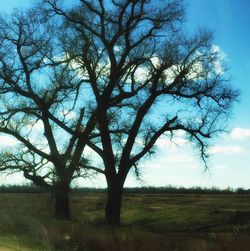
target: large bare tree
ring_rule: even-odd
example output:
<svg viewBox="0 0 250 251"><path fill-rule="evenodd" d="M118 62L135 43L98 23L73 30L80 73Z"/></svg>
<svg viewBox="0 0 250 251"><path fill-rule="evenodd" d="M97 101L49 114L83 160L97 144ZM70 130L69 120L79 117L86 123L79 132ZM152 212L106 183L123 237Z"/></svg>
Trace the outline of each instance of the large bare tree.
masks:
<svg viewBox="0 0 250 251"><path fill-rule="evenodd" d="M48 23L57 24L53 29L55 35L60 42L60 46L52 44L53 48L45 52L40 62L36 63L37 54L28 50L28 57L22 54L27 53L26 46L20 51L19 39L3 40L7 47L2 50L1 63L2 95L6 99L13 98L22 100L17 107L7 106L2 114L2 132L13 135L36 154L50 162L59 171L57 177L72 177L72 173L81 165L84 148L86 143L102 161L99 167L94 169L105 176L107 183L107 201L105 211L105 223L110 224L119 224L123 189L124 183L128 174L132 169L139 175L139 161L153 152L158 139L163 135L170 140L177 131L184 131L186 138L200 150L201 159L206 162L209 139L223 129L227 118L231 111L232 105L238 96L237 90L233 89L226 78L220 53L212 43L212 34L204 29L192 34L185 34L183 27L184 8L181 0L166 0L162 1L144 0L82 0L76 1L42 0L39 9L43 11L43 17ZM27 121L27 116L41 120L44 127L44 132L49 148L49 154L26 141L27 136L19 137L27 130L12 129L15 120ZM60 150L55 137L60 134L55 127L67 133L70 140L65 150ZM73 110L78 117L74 120L68 120L64 109L75 104ZM36 70L35 76L43 76L55 72L56 80L45 77L40 78L42 84L36 85L37 78L29 77ZM9 44L16 46L15 55L10 57L5 55ZM66 61L57 65L55 58ZM37 38L42 44L47 39ZM44 89L44 83L50 84ZM44 65L50 69L43 70ZM32 62L27 64L27 60Z"/></svg>
<svg viewBox="0 0 250 251"><path fill-rule="evenodd" d="M107 224L119 224L123 189L124 183L129 172L132 168L138 173L138 162L144 157L153 152L157 140L164 135L170 139L178 131L184 131L186 138L192 142L200 151L201 158L206 166L207 151L209 139L224 128L225 123L233 103L237 98L238 92L230 86L229 81L226 79L221 55L212 42L212 34L204 29L197 31L194 35L186 34L183 28L184 7L182 1L176 0L153 1L149 0L95 0L82 0L72 3L72 6L63 5L64 1L54 0L44 0L45 12L52 18L62 18L64 30L69 33L65 42L65 48L69 56L75 59L75 63L82 71L82 75L87 76L91 95L97 124L89 139L90 147L102 158L103 166L100 172L104 174L107 182L108 192L105 213L105 220Z"/></svg>

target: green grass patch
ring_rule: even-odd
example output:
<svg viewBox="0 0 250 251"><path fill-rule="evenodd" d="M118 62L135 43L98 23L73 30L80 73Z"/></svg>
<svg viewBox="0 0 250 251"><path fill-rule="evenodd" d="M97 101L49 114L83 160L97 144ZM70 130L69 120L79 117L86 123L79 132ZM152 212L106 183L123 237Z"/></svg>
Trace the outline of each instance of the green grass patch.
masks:
<svg viewBox="0 0 250 251"><path fill-rule="evenodd" d="M0 203L0 250L37 250L56 251L117 250L171 250L200 251L225 250L229 251L236 250L249 250L244 247L250 247L250 238L249 234L250 226L250 198L246 195L199 195L137 194L126 194L123 201L122 214L122 226L118 228L108 228L103 225L105 200L105 194L71 194L72 221L60 221L53 218L53 200L50 194L13 194L0 194L0 200L4 203Z"/></svg>

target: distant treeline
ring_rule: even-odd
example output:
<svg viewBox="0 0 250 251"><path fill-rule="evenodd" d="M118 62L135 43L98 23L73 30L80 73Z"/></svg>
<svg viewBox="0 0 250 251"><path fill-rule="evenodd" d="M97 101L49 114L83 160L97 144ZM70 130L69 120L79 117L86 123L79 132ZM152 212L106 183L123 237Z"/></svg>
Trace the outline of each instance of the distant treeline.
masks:
<svg viewBox="0 0 250 251"><path fill-rule="evenodd" d="M237 188L237 189L230 188L222 189L214 187L210 188L196 187L187 188L183 187L176 187L172 186L158 187L149 186L147 187L138 187L124 188L124 193L127 194L135 193L144 194L159 194L163 193L176 194L250 194L250 189ZM9 185L5 186L0 186L0 193L47 193L47 190L33 185ZM79 187L75 187L70 190L74 193L105 193L107 188L99 188Z"/></svg>

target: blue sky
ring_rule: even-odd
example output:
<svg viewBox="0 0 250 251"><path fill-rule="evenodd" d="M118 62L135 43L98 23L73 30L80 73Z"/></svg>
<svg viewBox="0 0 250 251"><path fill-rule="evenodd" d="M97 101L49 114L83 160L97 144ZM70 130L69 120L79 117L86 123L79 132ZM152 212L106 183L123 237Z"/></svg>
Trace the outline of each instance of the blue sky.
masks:
<svg viewBox="0 0 250 251"><path fill-rule="evenodd" d="M11 12L14 8L25 8L30 6L34 1L32 0L9 0L7 1L0 1L0 11L3 13L7 13Z"/></svg>
<svg viewBox="0 0 250 251"><path fill-rule="evenodd" d="M232 76L232 82L242 90L242 94L240 106L237 106L234 113L236 119L232 121L232 125L240 123L242 127L250 127L249 119L247 115L250 102L250 90L249 86L250 82L250 77L248 73L250 72L250 30L249 26L250 22L250 17L249 13L250 9L250 0L187 0L186 1L188 7L187 12L187 25L189 29L193 30L198 26L204 26L214 31L214 43L219 46L226 55L230 70L229 71Z"/></svg>
<svg viewBox="0 0 250 251"><path fill-rule="evenodd" d="M229 68L229 73L232 78L232 84L241 90L241 100L239 104L235 104L233 116L228 126L230 133L222 135L214 140L214 145L210 150L211 154L209 171L204 172L204 169L196 151L192 150L191 146L184 140L182 133L177 137L176 144L170 143L163 140L159 141L159 152L155 157L142 163L142 185L150 185L159 186L170 185L191 187L196 186L210 187L214 186L222 188L229 187L237 187L250 188L250 89L250 27L250 17L249 13L250 9L250 0L186 0L187 9L186 18L186 27L190 32L194 31L199 27L207 27L214 32L214 45L218 47L224 56ZM31 0L10 0L6 1L0 1L0 11L9 13L14 7L28 7L33 1ZM97 186L105 186L105 182L102 176L94 180L90 181L82 180L78 181L78 185ZM126 185L129 186L137 186L141 184L131 175L128 179ZM20 176L0 178L0 183L7 182L11 180L20 181Z"/></svg>

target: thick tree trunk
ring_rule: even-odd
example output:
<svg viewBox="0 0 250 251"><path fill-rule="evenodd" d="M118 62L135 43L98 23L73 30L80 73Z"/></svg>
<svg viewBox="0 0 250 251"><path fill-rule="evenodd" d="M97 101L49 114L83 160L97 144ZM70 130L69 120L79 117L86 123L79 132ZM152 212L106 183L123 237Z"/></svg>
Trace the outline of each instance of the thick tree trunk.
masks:
<svg viewBox="0 0 250 251"><path fill-rule="evenodd" d="M55 217L61 219L70 219L70 215L69 196L69 185L65 184L60 184L55 186Z"/></svg>
<svg viewBox="0 0 250 251"><path fill-rule="evenodd" d="M108 179L107 178L108 188L107 195L107 199L105 211L105 224L110 225L120 225L120 218L121 208L123 189L123 182L116 178L117 177L113 177Z"/></svg>

